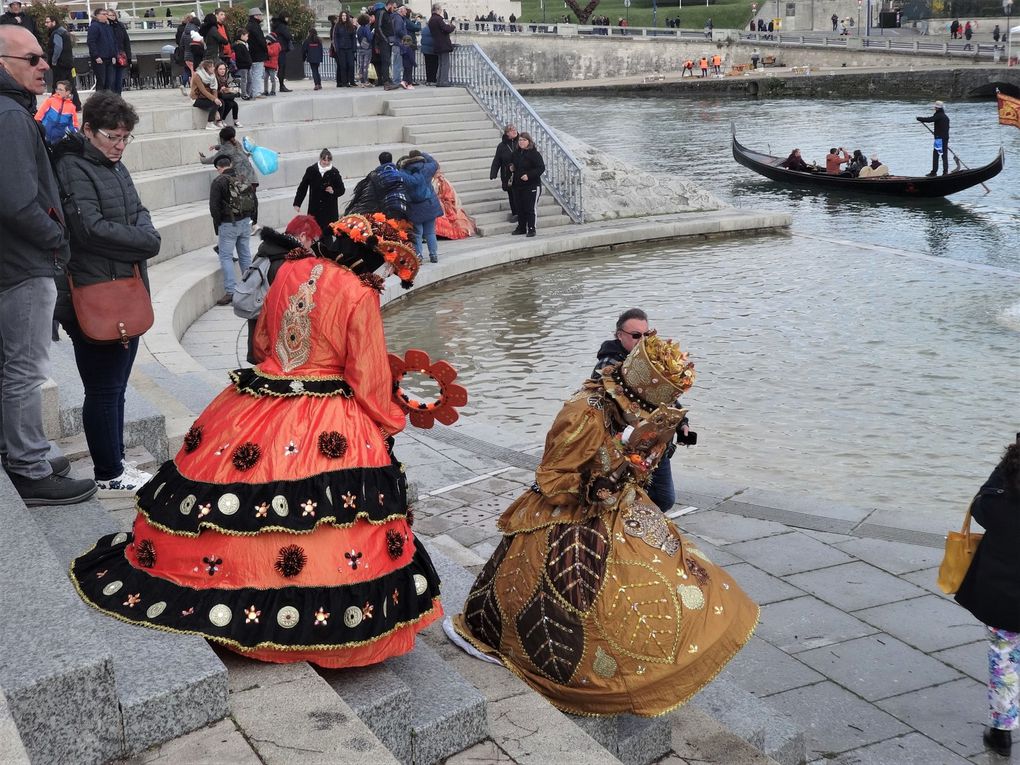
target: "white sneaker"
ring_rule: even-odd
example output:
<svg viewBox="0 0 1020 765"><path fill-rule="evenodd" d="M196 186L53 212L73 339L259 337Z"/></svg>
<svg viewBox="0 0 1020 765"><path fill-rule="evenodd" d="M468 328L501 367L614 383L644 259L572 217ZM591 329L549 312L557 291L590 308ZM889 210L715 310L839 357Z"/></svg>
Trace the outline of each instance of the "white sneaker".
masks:
<svg viewBox="0 0 1020 765"><path fill-rule="evenodd" d="M243 124L241 123L242 122L234 121L233 125L235 128L239 128L243 127Z"/></svg>
<svg viewBox="0 0 1020 765"><path fill-rule="evenodd" d="M153 477L153 475L143 470L139 469L136 461L125 461L123 464L123 472L142 484L149 482Z"/></svg>
<svg viewBox="0 0 1020 765"><path fill-rule="evenodd" d="M129 468L125 467L120 476L109 480L97 480L96 483L98 488L97 497L102 498L129 497L134 495L147 481L151 476L141 471L130 472ZM148 476L144 481L141 476Z"/></svg>
<svg viewBox="0 0 1020 765"><path fill-rule="evenodd" d="M217 131L221 129L214 123L207 123L206 130L215 130Z"/></svg>

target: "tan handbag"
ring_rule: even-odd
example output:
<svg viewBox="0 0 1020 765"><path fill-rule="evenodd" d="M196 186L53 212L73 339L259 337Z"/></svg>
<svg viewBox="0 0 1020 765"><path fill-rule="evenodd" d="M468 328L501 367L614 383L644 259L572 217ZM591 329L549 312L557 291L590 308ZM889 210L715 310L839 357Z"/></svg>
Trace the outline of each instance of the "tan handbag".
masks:
<svg viewBox="0 0 1020 765"><path fill-rule="evenodd" d="M944 558L940 566L937 582L940 589L947 594L953 594L957 592L964 579L972 561L975 552L984 534L979 533L972 533L970 529L971 521L971 512L974 502L972 501L966 513L961 532L950 531L946 537Z"/></svg>
<svg viewBox="0 0 1020 765"><path fill-rule="evenodd" d="M135 263L133 276L84 286L76 286L68 272L72 303L79 327L88 340L96 344L122 343L126 348L130 340L143 334L153 325L154 317L150 296L141 278L139 266Z"/></svg>

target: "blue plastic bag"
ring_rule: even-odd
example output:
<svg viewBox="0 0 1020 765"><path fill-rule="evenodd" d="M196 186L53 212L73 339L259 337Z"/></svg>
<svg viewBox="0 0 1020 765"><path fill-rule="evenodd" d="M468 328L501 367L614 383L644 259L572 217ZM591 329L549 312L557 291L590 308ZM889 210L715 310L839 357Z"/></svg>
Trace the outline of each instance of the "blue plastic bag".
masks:
<svg viewBox="0 0 1020 765"><path fill-rule="evenodd" d="M243 148L250 154L253 163L259 172L263 175L269 175L277 171L279 164L279 157L278 153L267 148L255 145L246 136L242 141Z"/></svg>

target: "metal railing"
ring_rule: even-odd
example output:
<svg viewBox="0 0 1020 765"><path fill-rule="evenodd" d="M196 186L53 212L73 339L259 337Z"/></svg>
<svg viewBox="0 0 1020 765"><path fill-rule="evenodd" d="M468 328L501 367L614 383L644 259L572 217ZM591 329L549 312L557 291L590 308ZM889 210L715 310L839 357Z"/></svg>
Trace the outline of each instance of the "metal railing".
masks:
<svg viewBox="0 0 1020 765"><path fill-rule="evenodd" d="M876 36L833 36L818 32L797 33L763 32L740 32L740 41L745 42L783 47L837 48L844 49L856 46L872 51L886 51L895 53L929 55L939 55L995 60L997 50L1001 53L1005 51L1005 46L986 43L960 41L956 42L943 42L931 39L903 38Z"/></svg>
<svg viewBox="0 0 1020 765"><path fill-rule="evenodd" d="M451 83L467 88L495 122L500 125L512 123L522 132L529 132L542 154L546 168L543 179L546 186L575 223L583 223L582 168L578 161L477 44L457 46L451 56Z"/></svg>

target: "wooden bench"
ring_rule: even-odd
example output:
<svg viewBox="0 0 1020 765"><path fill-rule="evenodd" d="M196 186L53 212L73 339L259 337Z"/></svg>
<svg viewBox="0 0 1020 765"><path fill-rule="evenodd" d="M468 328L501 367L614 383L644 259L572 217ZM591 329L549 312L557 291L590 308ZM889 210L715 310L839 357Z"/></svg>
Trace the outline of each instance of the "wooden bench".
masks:
<svg viewBox="0 0 1020 765"><path fill-rule="evenodd" d="M777 66L777 60L775 56L771 55L767 55L762 58L762 65L767 67L770 66Z"/></svg>

